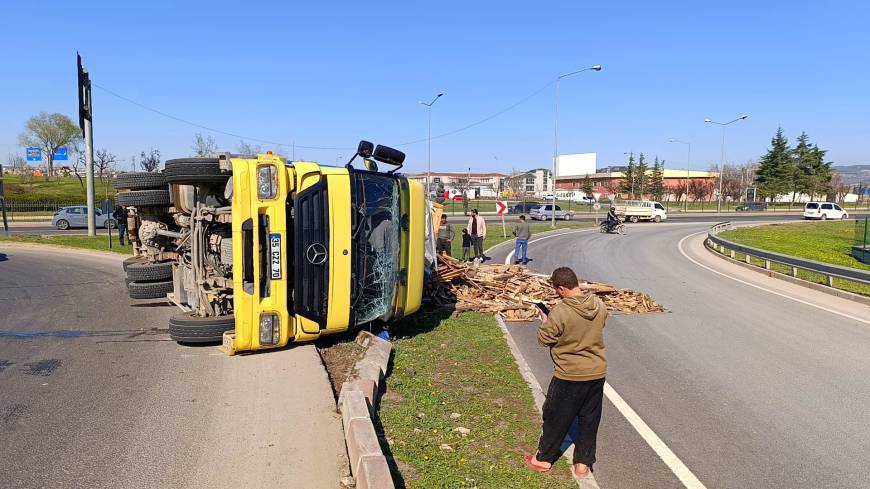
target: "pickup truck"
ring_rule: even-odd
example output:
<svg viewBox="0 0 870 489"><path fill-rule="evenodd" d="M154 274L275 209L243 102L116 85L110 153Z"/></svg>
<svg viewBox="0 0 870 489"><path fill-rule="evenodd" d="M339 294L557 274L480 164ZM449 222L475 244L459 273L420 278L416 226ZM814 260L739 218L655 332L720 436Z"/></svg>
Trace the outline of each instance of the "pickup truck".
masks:
<svg viewBox="0 0 870 489"><path fill-rule="evenodd" d="M531 209L529 213L529 218L537 220L548 220L552 219L553 211L553 204L546 204ZM559 220L571 220L573 217L573 212L563 210L559 205L555 205L555 218Z"/></svg>
<svg viewBox="0 0 870 489"><path fill-rule="evenodd" d="M117 195L116 202L129 210L128 230L136 255L125 263L129 293L132 298L166 298L182 310L169 320L169 336L180 343L221 342L226 353L282 347L289 342L307 341L377 320L392 321L418 311L422 298L426 233L425 191L421 184L396 173L406 156L398 150L362 141L355 156L343 167L328 167L311 162L289 161L270 152L251 157L186 158L166 161L165 172L120 174L116 185L124 190ZM377 171L377 161L396 167L388 172ZM363 158L366 169L353 168L352 163L357 156Z"/></svg>
<svg viewBox="0 0 870 489"><path fill-rule="evenodd" d="M658 202L652 201L627 201L622 203L618 203L614 206L616 214L623 220L627 220L633 223L643 220L652 221L657 223L667 219L667 213L663 205Z"/></svg>

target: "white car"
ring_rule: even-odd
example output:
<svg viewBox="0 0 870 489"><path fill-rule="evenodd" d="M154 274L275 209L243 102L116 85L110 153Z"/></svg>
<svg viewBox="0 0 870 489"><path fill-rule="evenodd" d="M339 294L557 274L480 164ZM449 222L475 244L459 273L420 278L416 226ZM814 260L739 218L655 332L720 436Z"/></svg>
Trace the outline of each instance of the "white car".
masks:
<svg viewBox="0 0 870 489"><path fill-rule="evenodd" d="M808 202L805 206L803 217L806 219L818 219L822 220L833 219L846 219L849 217L848 213L837 204L829 202Z"/></svg>

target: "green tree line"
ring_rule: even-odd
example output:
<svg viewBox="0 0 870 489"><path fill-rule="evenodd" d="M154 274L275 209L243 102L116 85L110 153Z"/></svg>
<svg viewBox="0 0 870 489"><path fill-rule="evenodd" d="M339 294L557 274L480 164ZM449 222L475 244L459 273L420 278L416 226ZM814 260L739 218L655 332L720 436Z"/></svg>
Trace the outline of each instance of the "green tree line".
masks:
<svg viewBox="0 0 870 489"><path fill-rule="evenodd" d="M761 159L757 168L755 182L758 188L758 196L764 199L772 199L779 195L791 194L793 203L798 194L806 194L812 199L818 196L825 196L832 191L833 172L831 168L834 163L825 161L826 151L811 143L806 132L802 132L795 147L791 147L780 126L771 141L771 146Z"/></svg>

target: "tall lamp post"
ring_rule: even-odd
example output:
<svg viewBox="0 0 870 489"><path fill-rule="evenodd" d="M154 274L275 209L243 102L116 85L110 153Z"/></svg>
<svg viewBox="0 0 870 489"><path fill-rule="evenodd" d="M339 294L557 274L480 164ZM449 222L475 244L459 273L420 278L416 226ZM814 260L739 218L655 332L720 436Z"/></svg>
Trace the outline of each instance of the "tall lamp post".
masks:
<svg viewBox="0 0 870 489"><path fill-rule="evenodd" d="M688 212L689 186L690 176L691 146L691 143L689 142L677 139L670 139L669 142L674 143L678 143L687 145L687 166L686 193L685 208L685 212ZM721 182L721 176L720 179Z"/></svg>
<svg viewBox="0 0 870 489"><path fill-rule="evenodd" d="M748 118L748 114L743 114L737 118L728 122L724 123L714 121L707 117L704 121L706 123L718 125L722 127L721 161L719 169L719 185L718 194L717 213L721 212L722 199L723 181L724 160L725 154L725 127L733 123Z"/></svg>
<svg viewBox="0 0 870 489"><path fill-rule="evenodd" d="M426 181L426 186L427 198L431 198L431 190L430 186L431 176L431 108L438 99L445 94L442 92L438 92L431 102L427 103L421 100L418 101L418 103L427 107L428 123L428 133L427 137L428 147L428 159Z"/></svg>
<svg viewBox="0 0 870 489"><path fill-rule="evenodd" d="M559 91L561 79L590 70L595 71L601 71L602 65L593 65L593 66L581 69L558 76L556 80L555 107L554 142L554 148L552 168L553 168L551 177L552 183L552 196L551 219L551 226L555 228L556 191L557 157L558 159L558 136L559 114Z"/></svg>

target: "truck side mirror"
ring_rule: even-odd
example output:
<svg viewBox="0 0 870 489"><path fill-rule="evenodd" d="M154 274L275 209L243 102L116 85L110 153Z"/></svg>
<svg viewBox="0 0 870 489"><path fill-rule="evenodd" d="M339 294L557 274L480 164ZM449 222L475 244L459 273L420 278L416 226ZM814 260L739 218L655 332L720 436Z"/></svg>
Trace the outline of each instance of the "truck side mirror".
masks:
<svg viewBox="0 0 870 489"><path fill-rule="evenodd" d="M374 149L374 144L368 141L362 140L358 143L357 155L358 155L364 158L369 158L372 156Z"/></svg>
<svg viewBox="0 0 870 489"><path fill-rule="evenodd" d="M374 160L367 158L364 159L364 164L366 168L368 171L377 172L378 168L377 164Z"/></svg>
<svg viewBox="0 0 870 489"><path fill-rule="evenodd" d="M402 152L393 148L387 147L388 146L377 145L373 154L373 158L378 161L390 165L397 167L389 172L392 173L398 170L403 164L406 155Z"/></svg>

